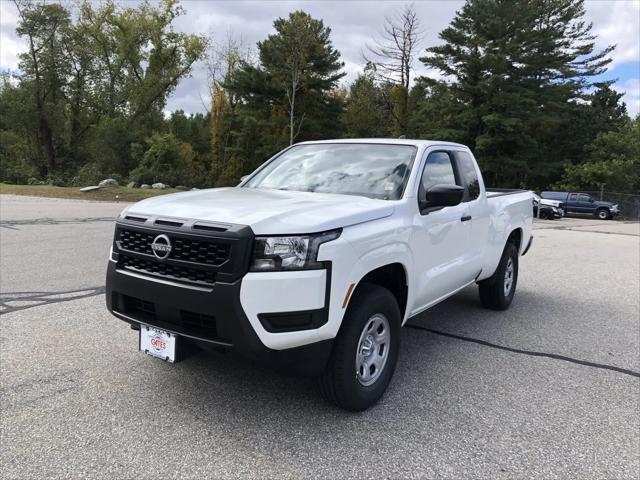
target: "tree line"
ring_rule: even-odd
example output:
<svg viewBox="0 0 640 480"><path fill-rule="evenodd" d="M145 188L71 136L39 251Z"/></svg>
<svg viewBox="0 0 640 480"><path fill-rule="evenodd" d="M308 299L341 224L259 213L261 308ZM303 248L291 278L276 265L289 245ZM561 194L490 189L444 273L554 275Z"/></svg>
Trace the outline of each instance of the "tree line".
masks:
<svg viewBox="0 0 640 480"><path fill-rule="evenodd" d="M254 47L231 35L223 42L213 42L201 35L174 32L174 20L185 12L177 0L166 0L155 6L145 3L132 7L109 1L99 4L82 2L72 11L60 4L15 0L19 16L16 33L26 40L27 51L20 56L19 74L4 74L0 86L0 180L15 183L46 182L63 185L87 185L109 176L124 181L205 187L232 185L276 152L297 141L333 138L386 137L430 138L464 143L472 148L483 169L487 184L498 187L601 189L636 192L640 189L640 132L637 118L631 119L612 81L600 81L607 68L614 45L597 51L591 25L585 21L584 0L468 0L442 32L436 45L424 45L420 19L412 5L399 7L396 15L382 20L381 33L363 47L363 72L345 86L344 64L332 41L330 26L300 10L273 21L273 32ZM211 101L206 114L165 113L167 98L200 60L208 65ZM435 75L414 78L417 61Z"/></svg>

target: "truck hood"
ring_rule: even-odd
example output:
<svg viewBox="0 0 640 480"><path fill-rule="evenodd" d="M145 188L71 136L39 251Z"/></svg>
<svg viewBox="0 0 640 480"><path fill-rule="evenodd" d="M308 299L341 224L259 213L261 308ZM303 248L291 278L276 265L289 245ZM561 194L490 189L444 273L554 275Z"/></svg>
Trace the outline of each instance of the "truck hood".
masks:
<svg viewBox="0 0 640 480"><path fill-rule="evenodd" d="M388 201L348 195L286 191L235 187L184 192L149 198L132 205L123 211L122 215L134 214L193 219L221 223L249 225L256 235L281 234L299 234L320 232L365 222L389 216L394 210L393 204Z"/></svg>

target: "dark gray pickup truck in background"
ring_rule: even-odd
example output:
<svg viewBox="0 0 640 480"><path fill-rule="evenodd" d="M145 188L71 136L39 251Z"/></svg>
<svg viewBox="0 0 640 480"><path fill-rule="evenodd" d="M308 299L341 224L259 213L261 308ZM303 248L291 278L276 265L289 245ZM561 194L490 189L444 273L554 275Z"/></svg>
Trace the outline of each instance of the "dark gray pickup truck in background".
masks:
<svg viewBox="0 0 640 480"><path fill-rule="evenodd" d="M565 213L572 214L591 214L603 220L611 219L619 214L619 210L618 205L611 202L595 200L591 195L585 193L567 192L554 192L546 191L541 193L540 197L544 199L557 200L563 202Z"/></svg>

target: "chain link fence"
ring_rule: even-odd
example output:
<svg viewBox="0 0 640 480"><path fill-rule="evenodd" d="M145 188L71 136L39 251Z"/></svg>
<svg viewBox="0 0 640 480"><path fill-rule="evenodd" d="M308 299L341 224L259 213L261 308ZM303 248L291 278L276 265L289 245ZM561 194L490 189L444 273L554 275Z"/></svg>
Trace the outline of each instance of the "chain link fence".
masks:
<svg viewBox="0 0 640 480"><path fill-rule="evenodd" d="M586 193L590 195L595 199L611 202L619 206L620 213L618 218L629 219L640 219L640 195L616 192L602 191L584 191L580 190L579 193Z"/></svg>

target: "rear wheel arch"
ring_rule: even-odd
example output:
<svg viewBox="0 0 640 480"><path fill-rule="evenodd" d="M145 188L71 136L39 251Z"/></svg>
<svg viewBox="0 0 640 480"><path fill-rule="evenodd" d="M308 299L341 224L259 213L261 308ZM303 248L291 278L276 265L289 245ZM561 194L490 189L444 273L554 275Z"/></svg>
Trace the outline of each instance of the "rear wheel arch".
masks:
<svg viewBox="0 0 640 480"><path fill-rule="evenodd" d="M518 263L519 253L514 242L507 242L496 270L492 276L482 281L478 282L480 299L484 307L496 310L506 310L512 302L516 287L518 275Z"/></svg>
<svg viewBox="0 0 640 480"><path fill-rule="evenodd" d="M505 246L506 249L506 244L511 243L513 243L516 247L519 253L521 250L523 233L522 228L516 228L510 233L506 243Z"/></svg>

